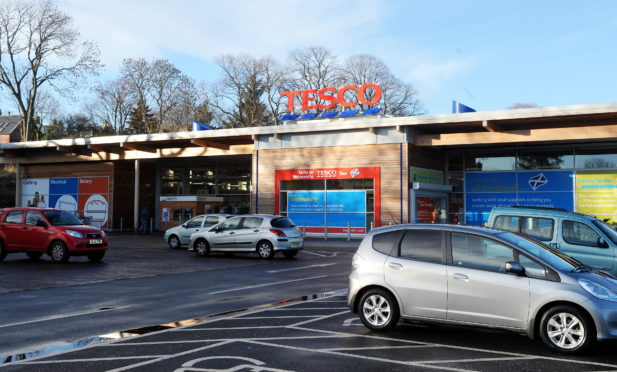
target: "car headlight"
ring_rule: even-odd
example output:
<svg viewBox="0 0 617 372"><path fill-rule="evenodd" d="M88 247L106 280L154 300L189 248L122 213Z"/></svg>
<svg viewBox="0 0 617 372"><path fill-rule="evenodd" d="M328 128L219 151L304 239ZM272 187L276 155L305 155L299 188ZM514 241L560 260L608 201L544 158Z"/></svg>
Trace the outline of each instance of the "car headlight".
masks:
<svg viewBox="0 0 617 372"><path fill-rule="evenodd" d="M80 232L72 230L66 230L66 233L76 238L83 238L83 236Z"/></svg>
<svg viewBox="0 0 617 372"><path fill-rule="evenodd" d="M601 299L610 301L617 302L617 295L614 291L592 281L585 279L579 279L578 281L582 288L584 289L595 297Z"/></svg>

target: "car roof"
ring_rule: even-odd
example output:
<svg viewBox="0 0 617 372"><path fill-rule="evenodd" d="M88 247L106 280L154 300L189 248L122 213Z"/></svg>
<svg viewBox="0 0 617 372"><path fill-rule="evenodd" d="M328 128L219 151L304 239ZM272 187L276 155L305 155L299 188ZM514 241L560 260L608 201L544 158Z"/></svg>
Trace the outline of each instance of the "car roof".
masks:
<svg viewBox="0 0 617 372"><path fill-rule="evenodd" d="M505 231L497 229L480 226L453 224L437 224L413 223L411 224L403 224L384 227L376 228L370 230L370 233L377 233L402 229L412 229L435 230L455 232L475 233L479 234L490 235L497 233L502 233Z"/></svg>
<svg viewBox="0 0 617 372"><path fill-rule="evenodd" d="M527 214L525 215L540 216L565 217L586 219L588 220L592 220L596 219L596 217L580 213L568 211L563 209L554 208L528 207L494 207L491 212L491 215L498 214L516 215Z"/></svg>

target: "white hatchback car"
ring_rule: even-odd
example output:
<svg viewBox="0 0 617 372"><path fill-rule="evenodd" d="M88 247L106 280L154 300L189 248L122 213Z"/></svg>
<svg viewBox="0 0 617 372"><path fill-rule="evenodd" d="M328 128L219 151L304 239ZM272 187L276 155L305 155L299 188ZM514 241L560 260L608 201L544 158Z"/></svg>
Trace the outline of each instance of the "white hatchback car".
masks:
<svg viewBox="0 0 617 372"><path fill-rule="evenodd" d="M287 217L271 215L244 215L231 218L207 230L192 234L188 250L194 250L198 256L206 256L213 252L222 252L226 253L237 252L255 252L262 258L272 258L278 250L287 258L293 258L303 247L304 241L302 231Z"/></svg>
<svg viewBox="0 0 617 372"><path fill-rule="evenodd" d="M234 216L235 215L223 214L205 214L203 215L199 215L179 226L174 227L167 230L164 235L164 239L168 244L171 249L175 249L179 248L183 245L189 245L191 234L201 231L206 230L213 226L218 224Z"/></svg>

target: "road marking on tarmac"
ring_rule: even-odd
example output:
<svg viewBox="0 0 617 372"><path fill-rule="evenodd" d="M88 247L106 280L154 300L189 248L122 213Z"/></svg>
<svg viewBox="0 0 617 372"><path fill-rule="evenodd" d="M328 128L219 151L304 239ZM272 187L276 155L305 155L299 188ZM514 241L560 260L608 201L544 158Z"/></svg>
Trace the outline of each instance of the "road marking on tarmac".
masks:
<svg viewBox="0 0 617 372"><path fill-rule="evenodd" d="M207 293L210 295L223 293L242 290L246 289L250 289L268 286L288 283L315 279L327 277L327 275L322 275L318 276L315 276L311 277L292 280L288 280L277 282L268 283L257 285L243 287L224 290Z"/></svg>
<svg viewBox="0 0 617 372"><path fill-rule="evenodd" d="M81 312L62 315L58 315L26 321L0 325L0 328L3 328L17 326L34 323L47 321L66 318L79 316L99 313L108 311L124 309L132 307L133 306L123 306L121 307L114 307L99 309L92 310Z"/></svg>
<svg viewBox="0 0 617 372"><path fill-rule="evenodd" d="M274 270L266 271L268 273L276 273L289 271L305 269L309 268L320 267L325 267L334 265L337 263L330 263L328 264L322 264L306 266L293 268L282 269L278 270Z"/></svg>

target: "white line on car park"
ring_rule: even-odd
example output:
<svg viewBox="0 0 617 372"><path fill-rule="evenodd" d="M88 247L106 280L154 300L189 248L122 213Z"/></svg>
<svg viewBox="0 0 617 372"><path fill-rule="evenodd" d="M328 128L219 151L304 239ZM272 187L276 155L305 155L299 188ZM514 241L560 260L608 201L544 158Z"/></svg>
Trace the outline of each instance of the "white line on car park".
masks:
<svg viewBox="0 0 617 372"><path fill-rule="evenodd" d="M81 312L63 315L58 315L26 321L7 324L0 325L0 328L4 328L34 323L47 321L60 319L73 317L92 314L115 310L130 308L132 306L124 306L120 307L113 307L101 309L92 310Z"/></svg>
<svg viewBox="0 0 617 372"><path fill-rule="evenodd" d="M316 276L305 278L276 282L268 283L257 285L242 287L225 290L218 291L207 293L210 295L223 293L242 290L246 289L250 289L268 286L288 283L300 281L309 280L327 277L327 275L322 275L320 276Z"/></svg>
<svg viewBox="0 0 617 372"><path fill-rule="evenodd" d="M300 267L277 270L275 270L265 271L268 273L276 273L290 271L305 269L309 268L320 267L325 267L337 264L335 263L329 263L331 264L327 264L313 265Z"/></svg>

